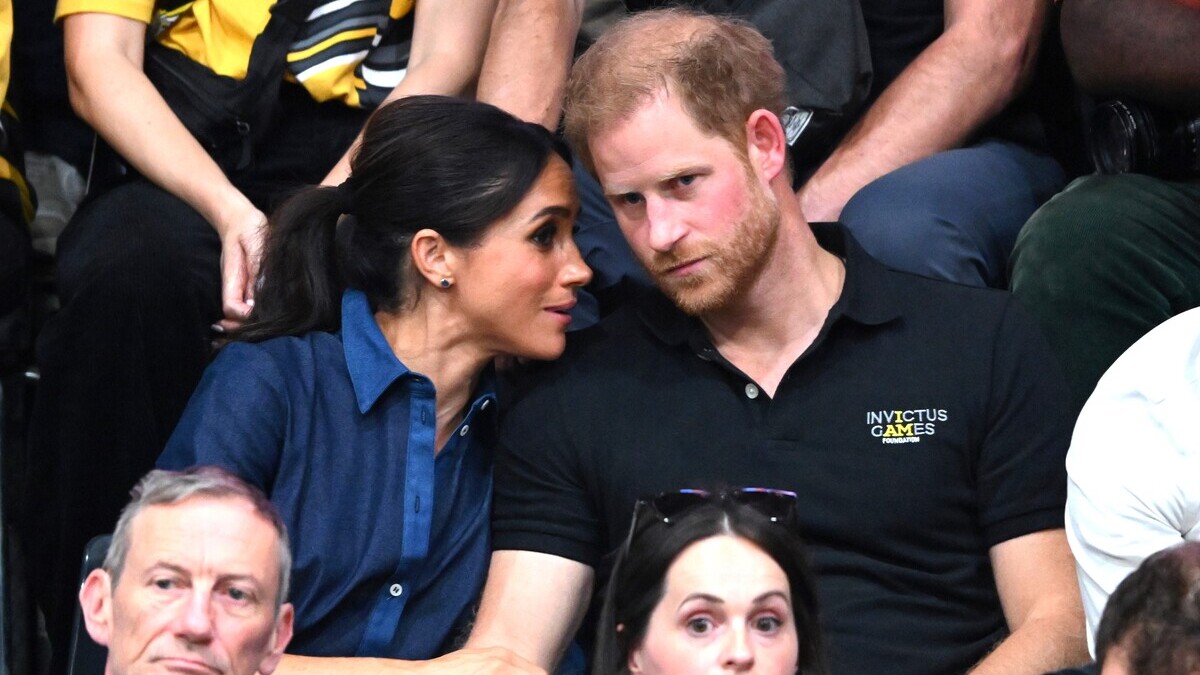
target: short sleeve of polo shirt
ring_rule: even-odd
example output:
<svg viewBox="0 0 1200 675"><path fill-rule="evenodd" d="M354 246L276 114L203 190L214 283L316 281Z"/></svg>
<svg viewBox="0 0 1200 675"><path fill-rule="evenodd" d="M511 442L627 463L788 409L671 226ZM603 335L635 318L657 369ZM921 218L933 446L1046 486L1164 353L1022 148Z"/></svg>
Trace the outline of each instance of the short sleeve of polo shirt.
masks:
<svg viewBox="0 0 1200 675"><path fill-rule="evenodd" d="M157 463L158 468L177 470L196 465L217 465L232 472L269 493L278 469L284 438L284 428L289 417L284 375L276 361L257 345L235 342L225 347L206 371Z"/></svg>
<svg viewBox="0 0 1200 675"><path fill-rule="evenodd" d="M979 454L976 474L980 524L987 547L1033 532L1063 527L1066 492L1065 458L1073 422L1067 403L1069 396L1060 368L1039 328L1014 300L1008 298L994 343L986 434Z"/></svg>
<svg viewBox="0 0 1200 675"><path fill-rule="evenodd" d="M116 15L128 18L148 24L152 20L155 8L155 0L59 0L56 7L55 21L59 21L64 17L71 14L96 12Z"/></svg>
<svg viewBox="0 0 1200 675"><path fill-rule="evenodd" d="M601 553L601 530L596 512L589 502L580 448L572 440L570 411L566 409L556 380L572 374L561 368L554 367L527 374L528 379L517 387L500 426L499 447L494 469L493 549L498 550L527 550L559 556L595 567Z"/></svg>

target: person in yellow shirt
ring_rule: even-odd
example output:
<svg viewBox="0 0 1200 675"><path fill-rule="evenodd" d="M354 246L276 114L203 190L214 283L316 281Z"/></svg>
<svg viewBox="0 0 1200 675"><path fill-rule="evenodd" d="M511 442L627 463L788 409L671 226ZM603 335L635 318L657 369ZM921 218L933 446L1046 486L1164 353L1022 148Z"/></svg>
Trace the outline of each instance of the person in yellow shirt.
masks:
<svg viewBox="0 0 1200 675"><path fill-rule="evenodd" d="M27 225L32 218L34 209L33 195L21 171L21 155L16 114L7 97L10 80L10 48L13 30L13 13L12 0L0 0L0 368L7 366L23 345L19 324L13 320L14 312L19 312L25 301L27 290L28 259L30 247Z"/></svg>

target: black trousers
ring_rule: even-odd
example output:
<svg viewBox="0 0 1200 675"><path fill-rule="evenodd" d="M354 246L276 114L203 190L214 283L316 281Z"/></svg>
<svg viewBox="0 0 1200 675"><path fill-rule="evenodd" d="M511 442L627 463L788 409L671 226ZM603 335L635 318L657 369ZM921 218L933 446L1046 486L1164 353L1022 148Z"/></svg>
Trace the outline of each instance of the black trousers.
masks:
<svg viewBox="0 0 1200 675"><path fill-rule="evenodd" d="M153 466L211 355L209 326L220 318L220 241L215 231L195 210L145 179L136 176L84 202L59 241L56 278L63 308L45 325L36 345L41 377L34 408L21 521L30 552L34 594L46 616L52 651L52 673L63 673L75 607L81 556L85 543L95 535L111 531L134 483ZM299 87L285 86L284 118L255 155L254 165L231 180L266 213L298 188L319 182L357 134L367 114L335 103L316 104Z"/></svg>

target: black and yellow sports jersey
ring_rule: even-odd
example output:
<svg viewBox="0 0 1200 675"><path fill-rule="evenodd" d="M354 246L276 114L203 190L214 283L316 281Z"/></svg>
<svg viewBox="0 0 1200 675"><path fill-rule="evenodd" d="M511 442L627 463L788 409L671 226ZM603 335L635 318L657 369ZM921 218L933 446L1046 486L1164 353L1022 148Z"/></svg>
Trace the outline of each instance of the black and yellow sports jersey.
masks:
<svg viewBox="0 0 1200 675"><path fill-rule="evenodd" d="M299 82L317 101L340 100L350 107L374 108L400 82L406 71L412 31L413 0L331 0L314 8L288 53L287 78ZM273 0L194 0L167 6L154 0L58 0L56 20L73 13L98 12L122 16L156 26L156 40L221 74L240 79L245 76L253 41L266 25Z"/></svg>

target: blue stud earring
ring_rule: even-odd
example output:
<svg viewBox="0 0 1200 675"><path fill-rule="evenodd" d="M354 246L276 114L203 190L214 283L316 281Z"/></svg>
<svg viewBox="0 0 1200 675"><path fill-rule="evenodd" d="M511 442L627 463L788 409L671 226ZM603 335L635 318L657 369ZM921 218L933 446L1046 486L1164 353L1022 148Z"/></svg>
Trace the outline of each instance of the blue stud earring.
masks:
<svg viewBox="0 0 1200 675"><path fill-rule="evenodd" d="M440 286L443 288L449 288L451 285L450 279L442 278L440 281Z"/></svg>

